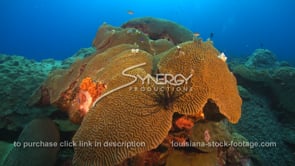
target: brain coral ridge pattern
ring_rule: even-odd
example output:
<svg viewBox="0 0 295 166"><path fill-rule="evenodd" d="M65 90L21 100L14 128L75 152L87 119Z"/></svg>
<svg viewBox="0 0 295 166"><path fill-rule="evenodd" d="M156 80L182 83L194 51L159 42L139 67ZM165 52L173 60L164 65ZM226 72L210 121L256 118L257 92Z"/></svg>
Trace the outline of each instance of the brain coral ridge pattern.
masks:
<svg viewBox="0 0 295 166"><path fill-rule="evenodd" d="M215 103L219 108L220 113L224 115L230 122L237 123L241 115L241 107L242 101L240 97L236 86L237 82L233 74L229 70L226 63L218 58L219 52L214 48L210 42L194 41L196 42L187 42L179 45L183 53L176 54L170 51L166 56L162 58L158 66L161 73L170 73L175 74L180 73L187 75L193 73L191 80L192 86L192 90L190 93L186 93L183 97L179 98L177 106L181 114L194 114L200 112L209 99Z"/></svg>
<svg viewBox="0 0 295 166"><path fill-rule="evenodd" d="M178 91L165 85L163 91L142 91L129 89L131 87L135 88L146 87L155 87L160 86L153 83L148 85L142 84L138 78L132 85L109 94L100 99L86 115L73 139L75 141L93 142L98 141L102 143L107 142L144 142L145 146L119 147L106 147L102 145L99 147L75 147L75 152L73 161L75 165L113 165L118 164L130 157L142 152L148 151L157 147L165 138L172 124L172 117L175 112L188 115L200 114L208 100L217 105L219 112L227 118L230 122L235 123L238 121L241 115L241 106L242 102L237 90L235 77L228 69L226 64L216 56L220 53L209 42L194 41L183 43L157 56L162 56L158 62L157 66L159 73L182 74L186 76L193 74L187 85L179 85L179 87L188 86L192 88L190 91ZM105 66L103 71L98 74L93 73L89 76L105 81L108 87L106 93L117 87L130 82L134 79L122 75L120 72L128 67L144 62L148 63L144 66L128 71L128 74L144 76L152 71L152 57L149 53L140 50L138 53L132 53L126 49L112 58L109 64ZM84 74L91 73L95 67L89 63L86 68Z"/></svg>

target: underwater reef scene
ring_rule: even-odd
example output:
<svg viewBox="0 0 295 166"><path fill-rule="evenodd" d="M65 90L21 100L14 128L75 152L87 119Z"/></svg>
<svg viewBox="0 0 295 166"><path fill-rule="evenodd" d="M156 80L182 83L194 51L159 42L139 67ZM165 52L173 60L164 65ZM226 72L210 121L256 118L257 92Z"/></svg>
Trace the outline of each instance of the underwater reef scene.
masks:
<svg viewBox="0 0 295 166"><path fill-rule="evenodd" d="M268 49L257 49L246 58L227 58L225 54L217 50L211 40L204 41L189 30L174 22L156 18L144 17L131 20L118 27L104 23L99 28L93 42L93 47L80 49L75 55L63 60L46 59L42 61L29 60L21 56L0 55L0 69L2 90L0 94L3 101L0 107L0 165L10 166L25 165L35 166L42 165L50 166L54 165L63 166L73 165L128 166L248 166L273 165L295 165L295 102L295 68L286 62L277 61L275 55Z"/></svg>

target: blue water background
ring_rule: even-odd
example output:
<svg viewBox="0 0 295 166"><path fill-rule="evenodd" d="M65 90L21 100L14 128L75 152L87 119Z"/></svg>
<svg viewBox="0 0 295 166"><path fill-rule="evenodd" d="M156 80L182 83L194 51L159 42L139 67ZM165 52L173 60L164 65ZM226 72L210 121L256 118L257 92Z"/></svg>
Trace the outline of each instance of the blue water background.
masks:
<svg viewBox="0 0 295 166"><path fill-rule="evenodd" d="M213 39L215 46L221 51L225 52L227 56L231 57L236 56L245 56L249 55L257 48L263 47L271 50L277 55L280 60L288 60L294 64L295 58L295 0L182 0L184 1L176 0L0 0L0 53L22 55L34 59L39 60L47 58L62 59L70 56L75 53L78 49L91 46L92 41L99 26L104 22L112 25L119 26L130 19L145 16L149 16L168 19L177 22L195 32L199 32L204 40L208 38L211 32L215 33ZM133 15L128 14L129 9L133 11Z"/></svg>

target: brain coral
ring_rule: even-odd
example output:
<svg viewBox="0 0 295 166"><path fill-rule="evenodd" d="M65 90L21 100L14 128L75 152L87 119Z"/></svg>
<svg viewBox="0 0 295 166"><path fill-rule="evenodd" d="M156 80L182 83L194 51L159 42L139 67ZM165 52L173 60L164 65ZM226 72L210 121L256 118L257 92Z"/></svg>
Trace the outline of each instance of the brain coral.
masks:
<svg viewBox="0 0 295 166"><path fill-rule="evenodd" d="M173 111L161 111L157 110L153 115L152 111L157 108L152 106L157 104L153 99L146 94L139 91L130 91L130 87L137 88L143 87L141 82L139 79L128 88L124 88L109 94L101 99L91 111L87 114L75 136L73 139L76 142L81 141L85 142L90 141L93 143L98 142L102 143L101 147L76 147L75 149L74 164L81 165L86 162L86 165L92 165L96 164L103 165L113 165L122 161L127 158L137 154L138 153L157 147L160 142L164 139L171 125ZM141 51L135 55L125 51L120 54L107 67L106 74L102 73L100 77L103 80L109 78L107 93L112 92L112 89L131 82L133 78L122 76L121 71L128 67L144 62L148 63L142 68L138 68L130 71L132 75L140 74L143 78L146 75L147 71L151 71L151 56L145 52ZM120 143L135 142L139 143L143 142L144 145L138 147L134 146L128 148L125 144L121 147L105 147L104 144L108 142ZM157 117L162 117L162 121L158 121ZM91 127L91 133L88 132ZM129 61L125 61L127 57Z"/></svg>
<svg viewBox="0 0 295 166"><path fill-rule="evenodd" d="M81 125L73 139L76 142L86 142L90 141L93 144L89 147L75 146L74 164L79 165L113 165L118 164L127 158L146 151L156 148L165 138L172 124L172 119L173 113L177 112L188 115L198 115L202 112L204 107L209 103L217 107L217 112L228 118L230 122L236 123L239 119L241 115L241 107L242 101L238 94L235 78L228 69L226 63L218 58L219 52L208 42L195 41L184 43L161 54L159 59L157 71L161 73L169 73L169 80L170 84L156 84L152 81L148 84L142 84L141 79L135 79L135 77L144 77L152 71L151 56L146 52L140 50L139 53L131 54L126 50L116 56L105 68L99 75L100 80L106 80L108 88L105 93L96 101L94 106L85 117ZM177 85L172 85L171 75L176 75L181 73L185 77L189 78L185 84ZM148 63L144 66L131 69L127 72L128 76L121 74L122 70L142 62ZM181 81L182 77L178 75L174 83ZM131 82L133 83L118 89L121 85L126 85ZM191 73L193 77L188 77Z"/></svg>
<svg viewBox="0 0 295 166"><path fill-rule="evenodd" d="M165 138L171 126L173 112L170 110L164 110L163 108L151 107L157 104L150 98L149 98L143 93L136 92L136 95L130 92L128 88L125 88L105 97L98 103L96 107L87 114L73 139L76 142L81 141L85 142L90 141L94 143L98 142L102 143L101 147L75 147L74 163L77 165L96 165L94 164L103 165L111 165L118 164L127 158L137 154L157 147ZM122 147L111 147L105 146L105 143L125 143ZM129 145L132 147L127 147L126 143L130 142L139 143L141 145ZM131 86L140 87L141 83L137 82Z"/></svg>
<svg viewBox="0 0 295 166"><path fill-rule="evenodd" d="M161 73L165 73L189 75L190 73L194 73L191 79L192 89L190 92L184 94L175 101L175 105L179 112L183 114L197 114L202 111L206 103L210 102L218 107L219 112L227 118L231 123L237 123L241 115L241 107L242 101L238 92L236 80L234 76L227 67L227 64L216 56L220 54L212 45L210 42L194 41L196 42L187 42L179 45L180 50L175 48L168 52L160 61L158 65L159 70Z"/></svg>
<svg viewBox="0 0 295 166"><path fill-rule="evenodd" d="M168 49L169 48L173 47L175 45L173 43L167 40L150 40L150 38L144 33L143 32L133 28L120 28L111 26L107 24L103 24L99 29L93 42L93 46L97 49L98 52L102 52L109 48L122 44L132 44L135 46L152 54L157 54Z"/></svg>
<svg viewBox="0 0 295 166"><path fill-rule="evenodd" d="M135 64L142 63L142 60L140 55L144 54L145 55L149 53L142 51L135 54L130 51L134 48L134 45L126 44L120 44L122 45L115 46L107 50L102 53L97 53L82 60L77 61L71 65L70 69L60 69L55 71L50 74L48 78L43 84L41 88L33 95L31 103L33 104L36 103L41 105L44 104L52 104L56 106L60 109L66 111L69 115L72 122L76 123L80 123L83 118L80 114L79 107L82 104L77 100L79 93L80 86L84 79L87 78L91 79L96 82L101 82L105 85L111 90L113 86L112 84L108 85L109 81L113 79L111 78L116 75L121 73L121 71L128 67L132 64L131 55L133 55ZM49 100L45 103L41 103L45 97ZM130 61L126 61L127 56ZM125 62L125 65L121 64ZM100 88L99 86L96 88Z"/></svg>

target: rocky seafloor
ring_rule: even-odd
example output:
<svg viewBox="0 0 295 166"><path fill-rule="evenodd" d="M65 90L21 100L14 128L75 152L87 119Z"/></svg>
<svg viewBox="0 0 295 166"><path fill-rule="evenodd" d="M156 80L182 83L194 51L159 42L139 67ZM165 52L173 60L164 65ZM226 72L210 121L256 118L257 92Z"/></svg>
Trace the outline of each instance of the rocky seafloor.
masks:
<svg viewBox="0 0 295 166"><path fill-rule="evenodd" d="M162 165L174 165L179 162L185 165L191 165L186 161L194 161L201 164L203 160L210 161L210 157L216 158L218 165L295 165L295 104L294 100L295 96L295 68L286 62L281 62L277 60L275 55L269 50L265 49L256 49L252 54L245 58L229 58L227 63L231 71L237 79L239 92L243 101L241 118L237 124L230 124L226 122L222 122L227 129L232 140L256 142L275 142L276 147L261 147L232 149L230 148L221 150L208 156L201 154L195 156L191 155L186 156L180 151L174 151ZM83 59L91 55L98 50L93 47L80 49L75 55L62 61L58 61L53 59L48 59L41 61L30 60L20 56L0 54L0 61L1 87L0 96L2 100L0 107L0 164L6 160L6 163L13 159L21 161L26 157L18 159L14 158L18 152L18 149L14 150L16 146L14 140L23 143L22 141L41 139L44 135L40 134L40 138L37 133L35 138L30 138L30 133L38 132L42 133L42 130L33 126L47 126L44 128L54 134L46 137L45 141L52 140L50 141L70 142L79 125L72 123L69 119L67 114L52 106L33 106L28 104L31 97L47 78L49 73L57 69L67 69L72 64L79 59ZM71 165L71 161L73 156L73 149L70 145L53 150L47 154L46 151L39 153L41 159L49 154L58 153L58 155L49 159L56 165ZM135 158L121 164L128 165L133 162L136 163ZM164 46L168 48L173 44L167 42ZM44 164L44 161L32 163L33 164ZM175 41L174 37L170 37L169 41ZM163 38L159 33L156 38ZM52 127L53 123L56 124L57 128ZM47 118L43 121L37 120ZM209 161L206 165L210 165Z"/></svg>

